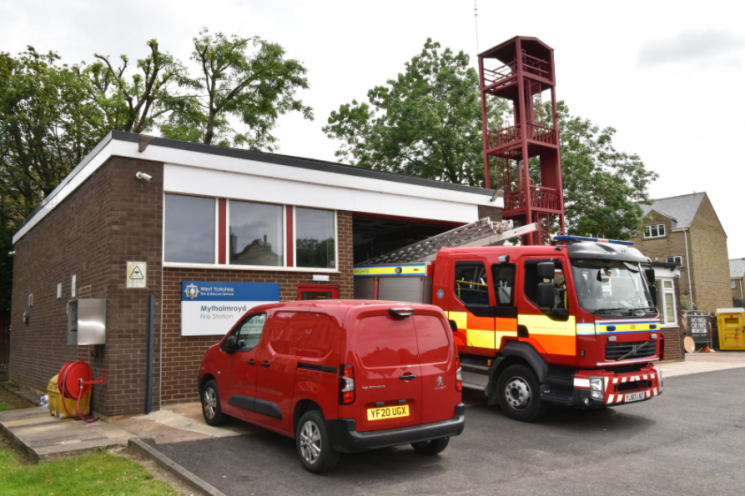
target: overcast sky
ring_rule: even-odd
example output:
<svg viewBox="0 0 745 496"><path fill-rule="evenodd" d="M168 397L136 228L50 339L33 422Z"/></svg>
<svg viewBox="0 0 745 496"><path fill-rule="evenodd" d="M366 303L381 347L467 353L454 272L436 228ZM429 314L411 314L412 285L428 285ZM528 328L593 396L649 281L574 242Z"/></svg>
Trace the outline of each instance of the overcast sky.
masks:
<svg viewBox="0 0 745 496"><path fill-rule="evenodd" d="M745 77L745 1L550 1L510 2L478 0L478 48L480 52L516 35L536 36L555 49L558 98L566 101L572 113L592 120L596 125L616 127L615 146L622 151L639 154L647 166L661 176L650 188L653 199L707 191L729 237L729 258L745 257L745 159L737 146L743 141L745 105L742 88ZM16 53L31 44L40 51L56 50L66 62L90 61L94 52L117 56L123 53L135 58L146 55L145 41L155 37L163 48L186 62L191 49L191 39L202 27L248 37L257 35L284 46L289 56L301 60L309 70L310 89L301 94L303 101L314 108L316 119L312 123L297 116L284 116L279 124L280 153L331 160L338 145L320 131L331 111L355 98L364 100L368 89L396 75L429 37L454 50L467 52L475 64L477 41L473 1L404 0L348 1L155 0L101 1L0 0L0 51Z"/></svg>

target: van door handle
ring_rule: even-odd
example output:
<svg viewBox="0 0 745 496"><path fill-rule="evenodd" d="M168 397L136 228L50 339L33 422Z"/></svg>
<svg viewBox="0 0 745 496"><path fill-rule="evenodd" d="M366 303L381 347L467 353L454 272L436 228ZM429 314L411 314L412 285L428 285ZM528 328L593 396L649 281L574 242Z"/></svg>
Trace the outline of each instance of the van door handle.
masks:
<svg viewBox="0 0 745 496"><path fill-rule="evenodd" d="M248 361L247 360L247 364L253 366L254 366L256 362L254 362L256 361L252 359Z"/></svg>
<svg viewBox="0 0 745 496"><path fill-rule="evenodd" d="M400 378L398 379L402 380L411 380L416 379L417 376L415 375L406 375L398 377Z"/></svg>
<svg viewBox="0 0 745 496"><path fill-rule="evenodd" d="M263 367L268 367L270 366L270 362L264 361L263 363L262 361L260 365Z"/></svg>

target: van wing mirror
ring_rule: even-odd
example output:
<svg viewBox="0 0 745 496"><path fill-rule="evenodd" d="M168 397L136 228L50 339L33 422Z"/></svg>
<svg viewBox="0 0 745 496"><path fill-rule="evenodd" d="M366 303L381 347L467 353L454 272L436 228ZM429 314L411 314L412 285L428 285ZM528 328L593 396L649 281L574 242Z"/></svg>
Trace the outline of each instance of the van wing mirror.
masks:
<svg viewBox="0 0 745 496"><path fill-rule="evenodd" d="M537 292L537 302L539 307L547 308L551 308L554 306L555 300L554 284L552 282L546 283L538 283Z"/></svg>
<svg viewBox="0 0 745 496"><path fill-rule="evenodd" d="M537 274L539 279L549 279L553 280L555 276L555 262L542 262L537 264Z"/></svg>
<svg viewBox="0 0 745 496"><path fill-rule="evenodd" d="M646 268L644 269L649 285L653 284L655 281L655 273L654 268Z"/></svg>
<svg viewBox="0 0 745 496"><path fill-rule="evenodd" d="M231 353L235 352L237 349L237 342L235 336L236 335L231 335L226 338L224 345L224 351L225 351L230 354Z"/></svg>

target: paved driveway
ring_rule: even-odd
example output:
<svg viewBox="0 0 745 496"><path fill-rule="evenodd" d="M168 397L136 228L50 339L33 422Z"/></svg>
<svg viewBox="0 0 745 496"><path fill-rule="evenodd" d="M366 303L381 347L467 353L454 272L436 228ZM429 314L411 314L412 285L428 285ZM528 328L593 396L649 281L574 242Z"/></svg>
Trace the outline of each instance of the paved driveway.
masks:
<svg viewBox="0 0 745 496"><path fill-rule="evenodd" d="M251 426L244 435L158 445L158 449L218 488L230 495L306 494L383 495L472 494L546 494L557 495L640 494L745 494L745 368L667 378L663 395L652 401L598 411L587 412L559 408L551 410L539 424L524 424L506 419L497 407L486 407L480 395L469 391L465 398L467 405L466 428L439 457L423 457L407 447L343 456L336 471L320 477L305 472L296 458L294 441Z"/></svg>

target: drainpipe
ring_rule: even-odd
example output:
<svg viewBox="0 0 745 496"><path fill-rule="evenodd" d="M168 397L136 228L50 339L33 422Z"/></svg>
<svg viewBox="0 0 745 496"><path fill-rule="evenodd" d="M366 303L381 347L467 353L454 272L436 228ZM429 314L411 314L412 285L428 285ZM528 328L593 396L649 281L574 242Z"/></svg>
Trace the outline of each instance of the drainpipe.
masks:
<svg viewBox="0 0 745 496"><path fill-rule="evenodd" d="M739 281L739 284L741 292L741 302L743 302L743 305L745 305L745 301L744 303L743 300L745 300L745 296L743 293L743 279L742 277Z"/></svg>
<svg viewBox="0 0 745 496"><path fill-rule="evenodd" d="M685 240L687 267L688 278L689 292L691 300L691 305L694 309L695 307L693 293L692 289L691 272L690 265L691 267L691 261L689 255L688 240L687 236L688 228L684 229Z"/></svg>

